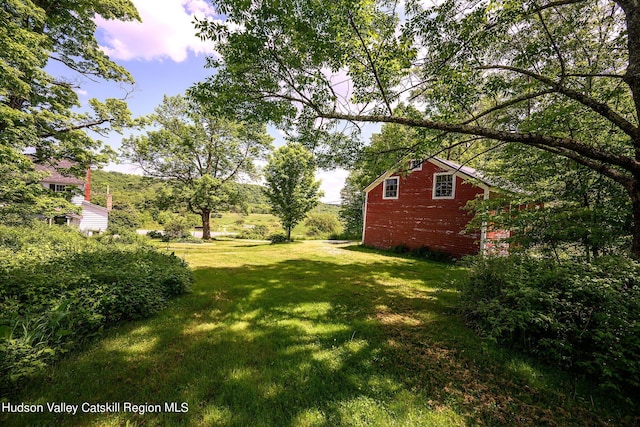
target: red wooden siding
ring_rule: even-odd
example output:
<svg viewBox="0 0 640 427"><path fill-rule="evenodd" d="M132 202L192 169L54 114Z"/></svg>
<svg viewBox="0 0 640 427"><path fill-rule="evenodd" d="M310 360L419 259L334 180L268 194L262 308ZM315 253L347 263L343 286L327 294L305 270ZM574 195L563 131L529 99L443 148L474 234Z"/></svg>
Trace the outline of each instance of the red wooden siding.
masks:
<svg viewBox="0 0 640 427"><path fill-rule="evenodd" d="M463 209L468 201L484 194L484 189L462 181L460 177L455 176L455 199L433 199L432 194L434 172L448 172L429 162L425 162L421 170L414 171L399 179L399 193L397 199L383 199L383 182L379 184L367 194L365 225L363 243L374 247L387 248L403 245L412 249L426 246L431 249L446 252L456 257L478 253L480 249L480 231L463 234L463 231L473 215Z"/></svg>

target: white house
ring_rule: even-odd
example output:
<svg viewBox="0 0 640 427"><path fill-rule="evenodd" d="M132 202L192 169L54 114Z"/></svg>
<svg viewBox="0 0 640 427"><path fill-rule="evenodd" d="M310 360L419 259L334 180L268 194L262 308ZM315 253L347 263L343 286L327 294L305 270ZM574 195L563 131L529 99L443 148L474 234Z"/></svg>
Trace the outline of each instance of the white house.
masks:
<svg viewBox="0 0 640 427"><path fill-rule="evenodd" d="M60 223L78 227L79 230L88 234L104 232L107 228L111 201L109 196L107 202L107 208L105 208L90 202L91 194L91 171L87 168L86 178L83 180L71 175L60 173L63 171L72 167L73 165L70 161L64 160L60 160L53 166L38 164L35 165L35 169L49 173L49 176L44 179L41 183L44 187L55 192L66 192L69 187L75 187L84 193L84 197L80 195L74 196L71 201L73 204L82 208L80 215L62 215L50 220L50 223Z"/></svg>

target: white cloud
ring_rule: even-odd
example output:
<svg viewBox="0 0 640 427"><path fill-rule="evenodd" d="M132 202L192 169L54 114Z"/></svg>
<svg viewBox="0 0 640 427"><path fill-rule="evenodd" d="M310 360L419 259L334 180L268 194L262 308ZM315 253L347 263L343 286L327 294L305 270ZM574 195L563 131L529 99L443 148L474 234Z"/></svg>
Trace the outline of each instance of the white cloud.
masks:
<svg viewBox="0 0 640 427"><path fill-rule="evenodd" d="M195 54L214 54L213 43L202 41L195 35L196 31L193 24L194 17L201 19L205 17L214 18L216 14L212 6L205 0L164 0L160 2L156 0L133 0L143 22L127 22L108 20L97 17L96 23L101 31L101 47L112 59L129 60L139 59L148 60L169 58L177 63L186 60L189 50Z"/></svg>
<svg viewBox="0 0 640 427"><path fill-rule="evenodd" d="M118 172L126 174L137 175L143 175L143 171L138 165L130 163L115 163L111 162L103 168L105 171L109 171Z"/></svg>
<svg viewBox="0 0 640 427"><path fill-rule="evenodd" d="M338 169L326 171L325 170L321 170L316 173L316 179L321 180L321 189L324 193L324 196L320 200L325 203L337 204L341 202L340 192L344 185L349 172L343 169L338 168Z"/></svg>

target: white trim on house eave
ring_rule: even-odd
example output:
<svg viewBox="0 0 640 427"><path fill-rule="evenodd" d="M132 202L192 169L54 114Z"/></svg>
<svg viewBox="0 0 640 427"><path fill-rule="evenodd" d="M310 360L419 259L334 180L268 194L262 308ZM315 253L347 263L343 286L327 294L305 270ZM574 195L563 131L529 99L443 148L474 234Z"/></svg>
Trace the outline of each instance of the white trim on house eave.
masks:
<svg viewBox="0 0 640 427"><path fill-rule="evenodd" d="M484 190L490 190L496 186L490 184L476 176L469 175L460 169L447 164L434 157L423 160L423 162L430 162L440 168L452 173L464 181L469 181L478 187ZM383 181L397 172L397 168L389 170L377 178L363 190L367 194ZM401 161L398 164L398 168L405 162Z"/></svg>
<svg viewBox="0 0 640 427"><path fill-rule="evenodd" d="M363 190L366 193L368 193L387 178L393 175L395 171L396 170L389 170L377 178Z"/></svg>
<svg viewBox="0 0 640 427"><path fill-rule="evenodd" d="M495 186L483 180L477 176L470 175L462 170L462 165L458 168L452 167L454 166L448 164L441 161L437 158L431 158L426 160L439 167L442 169L452 172L456 176L460 178L464 181L469 181L476 186L481 188L484 190L489 190Z"/></svg>
<svg viewBox="0 0 640 427"><path fill-rule="evenodd" d="M95 208L104 212L110 212L108 211L110 210L105 207L91 203L91 202L84 200L82 200L82 204L79 206L85 206Z"/></svg>

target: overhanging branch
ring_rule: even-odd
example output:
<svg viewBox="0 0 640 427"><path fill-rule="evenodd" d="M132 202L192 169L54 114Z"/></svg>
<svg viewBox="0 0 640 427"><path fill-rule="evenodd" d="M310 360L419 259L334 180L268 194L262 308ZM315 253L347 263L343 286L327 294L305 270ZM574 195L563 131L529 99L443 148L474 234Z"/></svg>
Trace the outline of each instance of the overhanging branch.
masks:
<svg viewBox="0 0 640 427"><path fill-rule="evenodd" d="M499 141L520 143L531 146L556 148L573 152L584 158L617 166L632 173L640 173L640 162L628 157L614 154L603 151L574 139L527 133L505 131L477 126L438 122L430 120L406 118L406 117L370 115L351 115L332 112L333 113L319 113L320 116L329 119L384 123L395 123L409 126L462 134L479 136Z"/></svg>
<svg viewBox="0 0 640 427"><path fill-rule="evenodd" d="M576 101L589 108L617 126L625 133L632 138L638 138L640 135L640 131L637 126L627 120L606 104L598 101L578 91L568 88L561 84L545 76L518 67L499 65L484 65L476 68L483 70L500 70L509 71L528 76L549 86L556 92Z"/></svg>

